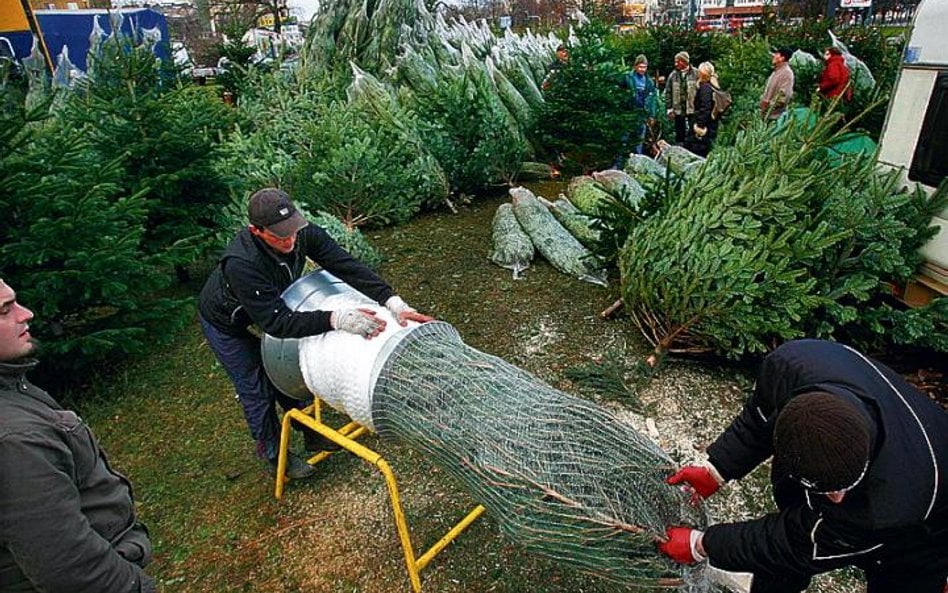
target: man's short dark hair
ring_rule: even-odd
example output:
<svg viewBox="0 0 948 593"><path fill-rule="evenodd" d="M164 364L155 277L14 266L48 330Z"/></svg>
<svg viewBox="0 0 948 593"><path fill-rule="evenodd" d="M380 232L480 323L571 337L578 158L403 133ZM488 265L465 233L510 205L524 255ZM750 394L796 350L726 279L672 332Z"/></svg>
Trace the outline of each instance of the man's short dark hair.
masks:
<svg viewBox="0 0 948 593"><path fill-rule="evenodd" d="M785 47L778 48L772 49L772 53L781 55L785 61L789 62L794 52L791 48Z"/></svg>

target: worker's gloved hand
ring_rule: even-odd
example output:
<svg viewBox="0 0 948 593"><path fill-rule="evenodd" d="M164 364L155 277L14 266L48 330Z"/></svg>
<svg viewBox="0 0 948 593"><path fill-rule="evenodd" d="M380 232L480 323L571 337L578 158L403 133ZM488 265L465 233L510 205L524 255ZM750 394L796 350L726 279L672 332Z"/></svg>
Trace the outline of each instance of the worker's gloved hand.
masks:
<svg viewBox="0 0 948 593"><path fill-rule="evenodd" d="M681 564L693 564L704 560L705 556L700 551L703 532L685 527L671 527L666 530L667 541L658 544L659 551Z"/></svg>
<svg viewBox="0 0 948 593"><path fill-rule="evenodd" d="M344 331L365 337L367 339L377 336L385 330L386 324L385 320L378 317L373 310L364 308L358 308L354 309L344 309L331 312L330 323L334 330Z"/></svg>
<svg viewBox="0 0 948 593"><path fill-rule="evenodd" d="M402 326L406 326L408 320L424 323L432 320L435 318L418 313L415 309L411 307L402 299L396 295L391 297L385 302L385 306Z"/></svg>
<svg viewBox="0 0 948 593"><path fill-rule="evenodd" d="M672 485L686 485L691 487L697 495L703 498L707 498L716 493L724 481L713 468L697 466L685 466L676 473L668 478L666 482Z"/></svg>
<svg viewBox="0 0 948 593"><path fill-rule="evenodd" d="M693 126L693 130L696 137L700 139L704 137L707 132L707 128L703 127L696 123Z"/></svg>
<svg viewBox="0 0 948 593"><path fill-rule="evenodd" d="M674 109L667 109L667 115L669 119L675 118L674 117Z"/></svg>

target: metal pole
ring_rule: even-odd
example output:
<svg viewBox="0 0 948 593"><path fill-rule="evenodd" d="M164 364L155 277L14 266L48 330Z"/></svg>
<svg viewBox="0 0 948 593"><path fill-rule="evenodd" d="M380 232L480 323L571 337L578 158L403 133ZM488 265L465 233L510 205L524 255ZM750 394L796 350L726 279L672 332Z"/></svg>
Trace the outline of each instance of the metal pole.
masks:
<svg viewBox="0 0 948 593"><path fill-rule="evenodd" d="M28 0L20 0L21 5L28 23L33 34L38 39L40 48L42 54L50 76L53 75L54 67L49 50L46 44L45 39L33 12Z"/></svg>

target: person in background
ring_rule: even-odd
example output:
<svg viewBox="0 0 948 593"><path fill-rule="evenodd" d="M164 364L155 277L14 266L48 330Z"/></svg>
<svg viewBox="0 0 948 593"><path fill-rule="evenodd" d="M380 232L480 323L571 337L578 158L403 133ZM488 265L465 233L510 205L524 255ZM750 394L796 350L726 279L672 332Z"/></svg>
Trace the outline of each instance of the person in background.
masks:
<svg viewBox="0 0 948 593"><path fill-rule="evenodd" d="M645 55L640 54L635 59L632 71L624 73L620 80L620 86L630 92L630 105L638 117L635 128L628 135L625 140L630 138L636 142L633 151L637 154L643 154L643 143L648 126L653 123L656 116L658 107L657 100L658 92L655 83L648 75L648 61ZM625 157L621 154L614 164L614 168L619 169L623 166Z"/></svg>
<svg viewBox="0 0 948 593"><path fill-rule="evenodd" d="M557 47L554 61L549 65L547 74L541 84L541 90L546 91L549 87L552 80L568 61L569 57L567 47L561 44Z"/></svg>
<svg viewBox="0 0 948 593"><path fill-rule="evenodd" d="M829 46L824 52L825 66L821 74L818 86L819 93L826 99L833 99L843 94L843 101L849 102L852 98L852 90L850 84L850 72L840 49L834 46Z"/></svg>
<svg viewBox="0 0 948 593"><path fill-rule="evenodd" d="M36 347L28 329L33 313L18 302L14 290L0 278L0 591L82 593L150 593L156 591L155 581L142 571L151 559L151 545L146 528L137 521L131 483L113 469L88 426L75 412L62 408L56 400L25 377L38 363L32 356Z"/></svg>
<svg viewBox="0 0 948 593"><path fill-rule="evenodd" d="M759 104L760 113L762 117L772 121L780 117L784 112L792 99L794 91L794 74L788 62L794 53L786 47L773 50L772 55L772 63L773 71L768 79Z"/></svg>
<svg viewBox="0 0 948 593"><path fill-rule="evenodd" d="M713 63L703 62L697 67L698 77L698 89L696 93L694 104L695 106L694 121L691 131L684 144L685 148L698 155L706 157L716 137L718 125L718 121L713 116L714 105L713 88L720 88Z"/></svg>
<svg viewBox="0 0 948 593"><path fill-rule="evenodd" d="M675 68L667 77L664 91L667 116L675 121L675 142L679 144L683 143L692 124L692 117L694 113L694 99L697 89L697 72L690 64L690 55L682 50L675 55Z"/></svg>
<svg viewBox="0 0 948 593"><path fill-rule="evenodd" d="M280 427L275 408L276 401L285 409L304 407L309 402L301 402L282 393L272 384L262 365L260 335L265 333L277 338L301 338L334 330L352 333L371 339L383 332L387 323L370 308L299 312L290 310L282 299L282 293L301 276L307 258L386 308L403 326L409 320L424 322L433 319L412 309L375 273L344 250L320 227L310 224L297 210L286 192L275 188L264 188L251 195L248 208L250 225L241 230L228 246L204 285L199 297L199 319L208 343L233 383L252 436L256 442L257 456L266 462L269 472L276 473ZM300 480L313 475L314 469L294 453L288 457L286 477ZM310 452L335 448L323 436L304 429L305 447Z"/></svg>
<svg viewBox="0 0 948 593"><path fill-rule="evenodd" d="M894 371L845 345L820 340L797 340L782 345L764 359L753 394L731 425L707 449L709 465L684 467L667 481L693 490L695 496L710 497L727 481L741 479L772 455L771 482L778 511L757 519L709 526L704 532L684 527L670 527L659 550L681 564L690 564L706 560L719 569L753 573L751 593L797 593L807 588L813 575L846 566L857 566L865 572L869 593L943 593L948 575L948 414Z"/></svg>

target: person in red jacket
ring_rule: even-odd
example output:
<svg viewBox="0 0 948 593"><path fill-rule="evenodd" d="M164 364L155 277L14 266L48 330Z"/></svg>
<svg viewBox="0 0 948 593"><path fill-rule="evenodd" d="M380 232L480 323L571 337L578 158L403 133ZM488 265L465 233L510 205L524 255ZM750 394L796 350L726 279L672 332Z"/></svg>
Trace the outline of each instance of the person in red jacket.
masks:
<svg viewBox="0 0 948 593"><path fill-rule="evenodd" d="M852 90L850 84L850 73L842 53L838 48L832 46L825 49L824 56L826 63L818 84L818 89L823 98L834 99L843 93L843 99L848 102L852 97Z"/></svg>

